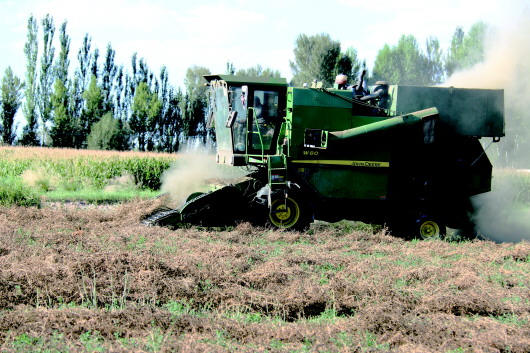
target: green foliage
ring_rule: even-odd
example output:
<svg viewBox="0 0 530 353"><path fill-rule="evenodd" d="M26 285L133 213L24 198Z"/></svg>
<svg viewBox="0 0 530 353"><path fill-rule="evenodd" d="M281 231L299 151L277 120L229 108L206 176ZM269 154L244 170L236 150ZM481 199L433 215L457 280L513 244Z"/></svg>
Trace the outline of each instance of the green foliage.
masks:
<svg viewBox="0 0 530 353"><path fill-rule="evenodd" d="M197 315L197 311L192 307L193 303L193 300L192 300L182 299L184 300L176 301L169 301L165 306L170 313L175 316L189 315L193 316Z"/></svg>
<svg viewBox="0 0 530 353"><path fill-rule="evenodd" d="M6 70L1 82L0 91L0 119L2 126L1 134L3 143L10 145L14 142L16 135L15 116L20 106L22 98L22 94L21 91L24 85L17 76L14 75L10 66Z"/></svg>
<svg viewBox="0 0 530 353"><path fill-rule="evenodd" d="M484 38L489 29L489 27L483 22L479 22L471 27L470 31L466 35L461 26L457 28L453 35L450 48L445 60L445 68L448 76L450 76L456 71L469 68L477 63L483 61L484 57Z"/></svg>
<svg viewBox="0 0 530 353"><path fill-rule="evenodd" d="M210 70L204 67L194 66L187 70L184 82L186 89L185 99L181 103L181 107L183 127L184 136L206 135L206 131L205 110L207 105L206 88L204 84L206 82L203 76L210 74Z"/></svg>
<svg viewBox="0 0 530 353"><path fill-rule="evenodd" d="M426 42L426 48L424 68L426 78L429 80L429 84L437 84L443 82L445 75L444 67L443 62L443 54L440 45L439 40L431 36Z"/></svg>
<svg viewBox="0 0 530 353"><path fill-rule="evenodd" d="M52 112L52 103L50 97L52 93L52 86L55 80L54 78L53 65L55 50L53 43L55 28L53 18L48 13L41 21L43 36L43 51L41 57L38 93L38 106L42 123L40 127L42 131L42 144L46 141L47 128L46 124L50 119Z"/></svg>
<svg viewBox="0 0 530 353"><path fill-rule="evenodd" d="M372 333L367 331L364 336L364 342L363 346L367 348L372 350L372 349L380 351L386 351L390 349L390 345L387 343L381 344L377 343L378 339L376 335Z"/></svg>
<svg viewBox="0 0 530 353"><path fill-rule="evenodd" d="M525 318L521 318L521 317L513 313L508 313L510 314L505 314L497 316L492 316L490 317L497 321L504 324L517 326L524 327L529 324L529 320Z"/></svg>
<svg viewBox="0 0 530 353"><path fill-rule="evenodd" d="M135 185L145 190L159 190L161 183L161 174L169 168L175 157L167 154L159 157L149 156L142 156L138 154L128 155L115 154L108 156L104 155L100 157L83 155L84 154L75 155L74 151L61 150L65 154L64 158L42 155L33 155L26 158L12 158L9 150L0 150L0 178L20 178L26 170L41 171L57 179L66 185L79 186L85 188L102 189L109 185L111 181L124 175L130 175Z"/></svg>
<svg viewBox="0 0 530 353"><path fill-rule="evenodd" d="M167 70L163 67L160 74L161 84L160 95L161 105L162 103L160 118L156 127L156 131L158 134L158 138L155 142L155 149L159 151L174 152L178 150L179 146L179 138L182 128L182 112L180 108L180 105L183 100L183 96L180 89L176 90L169 86Z"/></svg>
<svg viewBox="0 0 530 353"><path fill-rule="evenodd" d="M115 56L115 50L113 50L110 42L107 46L107 48L101 74L101 82L103 97L103 110L107 112L111 111L114 105L113 101L114 87L115 79L118 72L118 68L114 62Z"/></svg>
<svg viewBox="0 0 530 353"><path fill-rule="evenodd" d="M232 62L228 61L226 64L226 67L225 74L231 75L235 75L236 70L234 64Z"/></svg>
<svg viewBox="0 0 530 353"><path fill-rule="evenodd" d="M120 119L115 119L110 112L104 115L100 121L92 125L91 131L87 139L87 145L88 149L101 150L128 150L128 134Z"/></svg>
<svg viewBox="0 0 530 353"><path fill-rule="evenodd" d="M60 47L60 51L56 61L54 71L56 79L61 80L66 87L68 78L68 71L70 62L68 57L69 53L71 40L69 36L66 31L67 21L65 20L62 24L60 28L59 37Z"/></svg>
<svg viewBox="0 0 530 353"><path fill-rule="evenodd" d="M356 49L350 46L345 52L340 53L337 59L336 67L333 74L335 76L339 74L344 74L348 76L352 80L356 79L361 71L366 68L366 62L364 61L361 62Z"/></svg>
<svg viewBox="0 0 530 353"><path fill-rule="evenodd" d="M129 125L137 140L138 148L141 151L145 151L147 146L147 150L152 150L153 142L152 136L149 136L148 133L154 130L162 108L162 104L155 92L152 92L146 82L140 82L136 89L132 105L132 113Z"/></svg>
<svg viewBox="0 0 530 353"><path fill-rule="evenodd" d="M349 47L345 52L341 52L340 42L332 40L328 34L322 34L311 36L301 34L297 38L294 51L295 58L295 62L290 61L290 66L293 73L293 84L299 86L305 83L310 83L315 80L323 82L324 87L331 87L337 74L344 74L348 76L350 80L354 80L359 74L362 69L366 67L366 63L359 60L357 52L353 47Z"/></svg>
<svg viewBox="0 0 530 353"><path fill-rule="evenodd" d="M67 106L67 89L61 80L57 79L54 86L54 91L51 96L51 100L53 109L53 125L50 131L50 136L52 139L52 146L57 147L73 147L75 140L75 134L78 129L72 118L68 113Z"/></svg>
<svg viewBox="0 0 530 353"><path fill-rule="evenodd" d="M80 148L85 147L86 138L89 133L89 129L92 122L87 122L87 112L85 106L86 104L84 96L91 80L91 74L89 69L93 54L91 50L91 39L88 34L86 34L77 56L79 65L74 74L74 78L71 82L69 89L68 110L73 120L77 122L77 133L74 137L74 148Z"/></svg>
<svg viewBox="0 0 530 353"><path fill-rule="evenodd" d="M82 122L81 129L84 136L87 137L90 132L92 125L100 120L103 114L103 97L101 89L98 85L96 76L92 75L88 89L83 93L83 97L85 101L85 108L82 114Z"/></svg>
<svg viewBox="0 0 530 353"><path fill-rule="evenodd" d="M387 44L379 51L374 65L373 74L375 80L385 80L392 84L415 85L430 85L441 82L442 76L442 70L441 55L438 41L431 38L427 43L428 53L424 54L419 47L416 38L412 35L402 35L397 45L392 47Z"/></svg>
<svg viewBox="0 0 530 353"><path fill-rule="evenodd" d="M272 77L281 77L281 75L279 71L268 68L263 69L261 65L259 63L257 66L251 67L247 69L240 69L235 72L235 75L246 76L251 76ZM232 67L228 66L227 70L229 70L234 74L235 69L232 64Z"/></svg>
<svg viewBox="0 0 530 353"><path fill-rule="evenodd" d="M24 145L34 146L38 145L37 136L37 114L36 110L37 104L37 66L38 44L37 38L38 30L37 20L32 16L29 17L27 26L28 32L24 50L27 59L26 70L25 93L25 102L23 106L23 112L27 122L27 124L24 128L20 142Z"/></svg>
<svg viewBox="0 0 530 353"><path fill-rule="evenodd" d="M87 331L80 335L79 339L84 346L87 352L102 352L106 350L102 345L104 343L104 339L103 338L98 331L90 332L92 331Z"/></svg>
<svg viewBox="0 0 530 353"><path fill-rule="evenodd" d="M50 135L53 146L87 148L91 127L110 111L114 118L130 125L139 150L178 151L181 137L198 136L206 137L208 130L205 117L207 103L203 75L211 73L207 68L196 66L188 67L184 81L185 93L169 85L167 67L162 67L159 77L152 73L144 59L137 60L137 53L132 54L130 73L115 64L116 53L109 42L102 65L98 64L99 50L91 46L91 38L87 33L77 54L78 65L72 78L68 78L69 64L70 38L66 32L66 20L59 29L59 53L56 58L53 42L55 29L53 19L49 14L39 21L42 27L42 51L39 58L38 22L32 15L27 22L27 39L24 49L27 60L25 79L25 98L22 108L27 121L19 142L24 145L35 145L48 143L47 129L51 126ZM444 55L437 39L432 37L427 40L425 52L421 50L413 36L402 36L397 46L392 47L387 44L381 49L375 63L373 78L386 80L393 84L412 84L427 85L439 83L448 75L461 68L466 68L483 59L483 37L488 28L484 23L477 23L466 35L461 28L457 28L449 52ZM362 69L366 69L366 62L360 59L355 48L351 47L342 53L340 42L331 39L328 34L322 33L310 36L301 33L295 42L294 59L290 64L293 74L293 84L298 85L315 80L322 81L325 86L331 86L337 74L347 74L352 84ZM279 71L258 65L238 70L228 61L225 73L252 76L280 77ZM10 121L4 122L3 141L9 144L13 143L15 129ZM16 93L17 84L7 85Z"/></svg>
<svg viewBox="0 0 530 353"><path fill-rule="evenodd" d="M335 69L340 52L340 42L332 40L328 34L324 33L312 36L308 36L304 34L300 34L296 40L294 51L295 60L290 62L290 66L293 73L293 82L299 86L304 83L309 83L316 79L323 82L324 86L329 86L334 82L334 78L333 74Z"/></svg>
<svg viewBox="0 0 530 353"><path fill-rule="evenodd" d="M0 181L0 206L4 207L17 206L29 207L34 206L40 206L40 198L37 192L22 184L21 181L14 178L2 178Z"/></svg>
<svg viewBox="0 0 530 353"><path fill-rule="evenodd" d="M354 232L366 232L374 234L380 231L381 227L376 225L372 225L361 222L357 222L345 220L343 220L336 222L332 223L324 222L320 222L314 223L310 230L309 229L308 234L314 234L317 232L325 231L329 231L339 236L350 234Z"/></svg>
<svg viewBox="0 0 530 353"><path fill-rule="evenodd" d="M65 343L64 335L54 330L52 334L47 337L29 335L25 333L18 336L13 339L10 344L10 351L25 353L26 352L38 352L55 353L68 351L74 348L69 344Z"/></svg>
<svg viewBox="0 0 530 353"><path fill-rule="evenodd" d="M320 324L325 322L328 323L333 323L337 321L340 317L337 312L335 308L327 308L317 316L312 317L306 320L309 322L320 323Z"/></svg>
<svg viewBox="0 0 530 353"><path fill-rule="evenodd" d="M66 200L74 202L80 202L94 205L124 202L136 199L140 199L142 200L155 198L159 195L159 191L145 190L138 190L135 185L116 190L105 187L105 189L96 189L82 185L77 185L71 190L72 184L61 184L56 189L46 192L45 197L47 201L52 201L60 202Z"/></svg>

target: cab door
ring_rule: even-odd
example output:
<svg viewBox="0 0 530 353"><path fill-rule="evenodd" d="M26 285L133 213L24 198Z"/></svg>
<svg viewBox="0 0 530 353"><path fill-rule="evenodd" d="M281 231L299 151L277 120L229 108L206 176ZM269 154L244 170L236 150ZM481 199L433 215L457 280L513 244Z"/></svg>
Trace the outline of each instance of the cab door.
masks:
<svg viewBox="0 0 530 353"><path fill-rule="evenodd" d="M281 125L285 117L286 97L286 87L258 87L249 87L247 115L247 125L248 129L247 144L249 154L266 155L274 154L276 150L276 143Z"/></svg>

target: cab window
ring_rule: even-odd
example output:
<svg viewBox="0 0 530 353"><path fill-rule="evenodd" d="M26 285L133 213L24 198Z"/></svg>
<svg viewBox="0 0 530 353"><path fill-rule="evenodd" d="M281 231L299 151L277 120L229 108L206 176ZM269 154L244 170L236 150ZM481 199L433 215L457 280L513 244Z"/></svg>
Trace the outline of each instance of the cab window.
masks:
<svg viewBox="0 0 530 353"><path fill-rule="evenodd" d="M232 125L234 153L245 153L246 149L247 123L246 111L247 105L247 97L248 93L240 87L231 87L231 103L232 111L236 112L235 120Z"/></svg>
<svg viewBox="0 0 530 353"><path fill-rule="evenodd" d="M259 150L269 150L271 146L275 129L279 121L279 94L277 91L261 90L255 90L253 96L253 109L250 111L253 111L251 141L252 149Z"/></svg>

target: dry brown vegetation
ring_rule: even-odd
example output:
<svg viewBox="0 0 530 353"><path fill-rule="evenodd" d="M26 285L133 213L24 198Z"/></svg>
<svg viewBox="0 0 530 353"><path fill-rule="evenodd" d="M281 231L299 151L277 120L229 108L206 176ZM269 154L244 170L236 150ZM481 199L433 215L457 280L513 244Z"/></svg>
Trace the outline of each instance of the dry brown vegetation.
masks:
<svg viewBox="0 0 530 353"><path fill-rule="evenodd" d="M307 233L301 233L258 229L244 223L231 230L169 229L142 226L139 222L142 216L157 206L151 201L137 201L111 209L21 208L0 208L0 346L2 351L199 351L343 352L530 352L530 243L504 244L482 241L460 243L439 241L405 241L380 231L359 230L348 225L318 225Z"/></svg>

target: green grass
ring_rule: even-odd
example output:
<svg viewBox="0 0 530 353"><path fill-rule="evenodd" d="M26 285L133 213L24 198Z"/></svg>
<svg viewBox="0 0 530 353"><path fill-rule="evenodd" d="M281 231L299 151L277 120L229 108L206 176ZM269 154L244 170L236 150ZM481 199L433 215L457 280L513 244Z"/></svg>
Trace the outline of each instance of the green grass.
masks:
<svg viewBox="0 0 530 353"><path fill-rule="evenodd" d="M128 189L112 191L107 191L99 189L85 189L74 191L62 190L60 189L47 192L43 196L46 201L83 201L96 204L128 201L136 198L143 199L148 199L156 197L160 193L157 191L148 190Z"/></svg>
<svg viewBox="0 0 530 353"><path fill-rule="evenodd" d="M15 178L7 178L5 179L0 179L0 206L9 207L14 205L17 206L23 206L27 207L40 205L40 197L39 193L35 190L26 186L19 180Z"/></svg>

